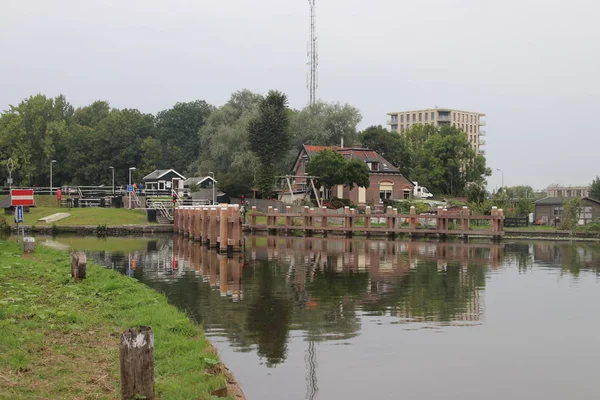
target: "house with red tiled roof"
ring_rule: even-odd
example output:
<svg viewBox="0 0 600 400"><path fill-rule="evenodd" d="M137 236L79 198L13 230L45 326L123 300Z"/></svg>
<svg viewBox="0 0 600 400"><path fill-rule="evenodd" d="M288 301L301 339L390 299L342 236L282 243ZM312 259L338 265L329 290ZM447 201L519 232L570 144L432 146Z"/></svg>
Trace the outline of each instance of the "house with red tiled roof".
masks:
<svg viewBox="0 0 600 400"><path fill-rule="evenodd" d="M292 169L293 181L293 187L295 194L306 193L310 191L308 179L304 178L307 164L318 152L326 149L338 152L348 159L357 159L366 163L370 172L370 184L368 188L354 187L351 191L348 186L338 185L332 189L332 197L347 198L357 205L365 205L370 202L376 205L382 204L384 199L409 199L413 197L414 183L400 172L397 167L393 165L374 150L364 148L352 147L326 146L303 145Z"/></svg>

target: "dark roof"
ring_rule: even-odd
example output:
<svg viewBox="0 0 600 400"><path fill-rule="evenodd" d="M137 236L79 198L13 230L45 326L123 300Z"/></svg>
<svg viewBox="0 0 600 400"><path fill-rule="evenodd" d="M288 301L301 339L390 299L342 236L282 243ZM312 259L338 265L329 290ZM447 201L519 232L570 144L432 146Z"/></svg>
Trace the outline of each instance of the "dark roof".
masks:
<svg viewBox="0 0 600 400"><path fill-rule="evenodd" d="M570 198L556 197L547 197L542 199L541 199L534 202L535 205L562 205L565 200L569 199ZM580 200L586 200L591 201L595 203L600 204L600 201L589 197L585 197Z"/></svg>
<svg viewBox="0 0 600 400"><path fill-rule="evenodd" d="M158 169L142 178L144 179L142 180L153 180L158 179L167 174L170 172L173 172L178 175L183 179L185 180L185 177L176 171L172 169L168 169L160 170Z"/></svg>
<svg viewBox="0 0 600 400"><path fill-rule="evenodd" d="M562 205L564 200L564 198L556 197L548 197L541 199L534 202L535 205Z"/></svg>
<svg viewBox="0 0 600 400"><path fill-rule="evenodd" d="M185 180L184 183L184 187L189 186L193 184L200 184L205 181L207 180L211 180L216 183L218 182L210 175L209 176L197 177L191 177Z"/></svg>
<svg viewBox="0 0 600 400"><path fill-rule="evenodd" d="M400 171L393 165L374 150L363 148L341 148L337 146L324 146L304 145L304 148L310 159L319 152L323 150L331 150L340 153L347 159L357 159L364 162L375 162L379 163L379 170L371 172L388 172L399 173Z"/></svg>

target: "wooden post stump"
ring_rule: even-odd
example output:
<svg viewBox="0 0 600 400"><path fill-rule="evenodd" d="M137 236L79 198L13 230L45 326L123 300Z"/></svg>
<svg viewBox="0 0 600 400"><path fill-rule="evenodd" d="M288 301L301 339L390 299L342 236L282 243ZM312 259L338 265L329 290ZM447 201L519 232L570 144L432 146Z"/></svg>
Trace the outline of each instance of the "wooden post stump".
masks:
<svg viewBox="0 0 600 400"><path fill-rule="evenodd" d="M155 399L154 388L154 340L152 327L142 326L138 328L130 328L122 334L119 347L120 355L121 395L122 400L131 400L143 398L147 400L151 400Z"/></svg>
<svg viewBox="0 0 600 400"><path fill-rule="evenodd" d="M75 252L71 254L71 274L76 282L86 278L86 257L85 253L81 252Z"/></svg>
<svg viewBox="0 0 600 400"><path fill-rule="evenodd" d="M35 244L35 238L31 237L24 237L23 240L24 252L26 253L30 253L34 252Z"/></svg>

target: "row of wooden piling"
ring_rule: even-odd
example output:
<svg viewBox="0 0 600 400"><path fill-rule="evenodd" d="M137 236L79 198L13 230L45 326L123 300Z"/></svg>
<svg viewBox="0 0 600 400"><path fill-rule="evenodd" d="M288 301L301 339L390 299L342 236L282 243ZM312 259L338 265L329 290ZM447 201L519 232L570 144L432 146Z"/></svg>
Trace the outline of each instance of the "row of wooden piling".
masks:
<svg viewBox="0 0 600 400"><path fill-rule="evenodd" d="M338 231L350 236L357 232L369 234L378 233L392 235L407 233L417 234L460 235L466 236L475 235L486 235L500 238L504 233L504 217L503 210L493 207L489 216L472 215L471 211L466 207L452 212L445 208L439 206L436 213L423 215L417 214L414 206L410 208L409 214L399 214L397 209L388 206L385 214L372 214L371 209L368 205L362 215L354 208L345 207L343 214L333 212L325 207L317 209L307 207L300 213L291 213L291 207L287 206L284 213L279 213L279 210L269 206L267 213L259 213L254 206L250 215L251 222L249 227L253 230L261 230L276 231L303 230L309 235L316 230L324 233ZM471 220L490 220L490 227L485 229L470 229ZM437 225L433 228L417 227L420 220L435 220ZM385 226L372 226L370 217L374 217L385 220ZM344 220L342 226L329 224L332 218ZM258 217L266 217L266 224L258 224ZM363 225L359 227L356 223L359 218L363 221ZM408 226L401 225L404 221L408 222ZM450 228L450 222L455 222L454 226ZM297 223L300 218L303 223Z"/></svg>
<svg viewBox="0 0 600 400"><path fill-rule="evenodd" d="M239 205L228 205L226 206L203 206L197 207L185 206L176 208L174 212L174 232L222 251L240 251L242 247L242 231L243 225Z"/></svg>

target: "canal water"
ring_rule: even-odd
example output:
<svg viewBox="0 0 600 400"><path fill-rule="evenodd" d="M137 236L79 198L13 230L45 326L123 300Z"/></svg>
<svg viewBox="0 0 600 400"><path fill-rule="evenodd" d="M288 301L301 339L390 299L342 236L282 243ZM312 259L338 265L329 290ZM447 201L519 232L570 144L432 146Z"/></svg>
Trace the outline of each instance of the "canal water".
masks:
<svg viewBox="0 0 600 400"><path fill-rule="evenodd" d="M250 399L503 399L600 399L600 386L596 383L599 357L600 245L578 244L544 242L459 243L247 236L243 254L228 258L180 237L92 240L59 237L54 241L87 251L92 260L133 277L168 295L170 302L185 311L201 325Z"/></svg>

